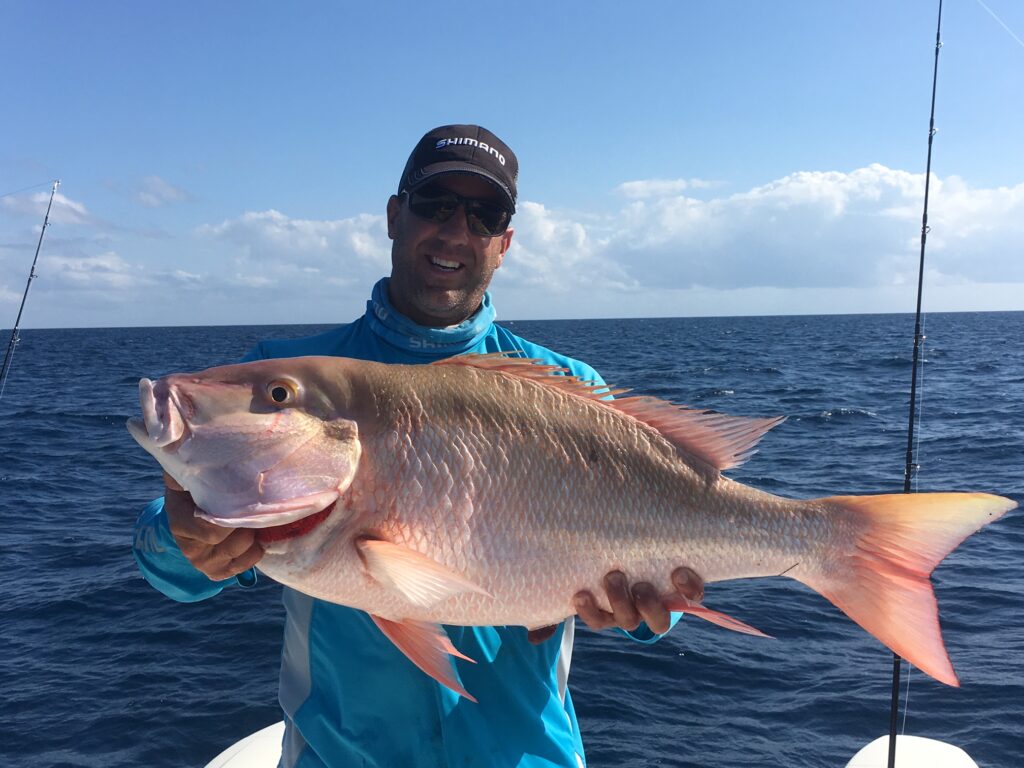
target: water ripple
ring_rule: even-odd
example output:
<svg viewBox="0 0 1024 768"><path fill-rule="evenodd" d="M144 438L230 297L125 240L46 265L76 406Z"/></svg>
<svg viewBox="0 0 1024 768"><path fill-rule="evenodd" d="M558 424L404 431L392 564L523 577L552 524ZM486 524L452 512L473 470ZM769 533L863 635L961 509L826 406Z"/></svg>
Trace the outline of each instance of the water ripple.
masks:
<svg viewBox="0 0 1024 768"><path fill-rule="evenodd" d="M181 605L164 600L138 576L128 548L132 519L161 486L154 464L125 433L123 421L137 410L137 379L235 360L259 338L303 335L323 328L240 328L25 330L0 413L0 562L6 576L0 615L3 631L0 766L199 766L237 738L281 718L276 699L282 619L278 587L267 582L199 604ZM580 632L570 681L591 766L725 768L843 765L858 748L887 730L890 654L822 598L786 578L709 585L706 602L775 635L774 641L741 636L690 618L655 646L637 645L610 633ZM901 489L910 357L905 341L913 318L890 315L804 318L718 318L514 323L515 332L594 364L608 381L679 402L745 415L789 415L762 443L759 453L729 476L767 491L801 499L834 493L895 492ZM959 743L983 766L1014 766L1021 762L1020 722L1024 716L1024 514L1016 512L966 542L934 573L947 644L964 686L953 690L913 671L907 731ZM1004 340L1024 337L1024 313L929 315L920 438L920 490L988 490L1024 499L1024 355Z"/></svg>

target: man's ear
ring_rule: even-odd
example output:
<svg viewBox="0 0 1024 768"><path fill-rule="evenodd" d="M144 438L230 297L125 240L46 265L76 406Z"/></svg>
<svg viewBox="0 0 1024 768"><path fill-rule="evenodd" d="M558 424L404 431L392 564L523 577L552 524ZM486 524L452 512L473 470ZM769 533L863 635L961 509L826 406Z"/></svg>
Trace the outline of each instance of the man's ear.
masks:
<svg viewBox="0 0 1024 768"><path fill-rule="evenodd" d="M501 236L502 240L501 245L501 249L499 255L499 262L498 267L502 263L505 255L510 247L514 233L513 229L509 227Z"/></svg>
<svg viewBox="0 0 1024 768"><path fill-rule="evenodd" d="M387 205L387 229L389 239L394 239L397 231L397 221L401 207L400 197L393 195L389 198Z"/></svg>

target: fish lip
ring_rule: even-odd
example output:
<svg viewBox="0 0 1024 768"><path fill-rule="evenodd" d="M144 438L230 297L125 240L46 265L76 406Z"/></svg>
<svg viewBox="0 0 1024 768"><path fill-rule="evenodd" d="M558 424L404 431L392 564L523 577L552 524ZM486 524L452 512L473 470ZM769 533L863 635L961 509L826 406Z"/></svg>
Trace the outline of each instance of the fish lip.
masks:
<svg viewBox="0 0 1024 768"><path fill-rule="evenodd" d="M172 442L161 445L158 440L154 440L147 427L143 417L133 416L126 420L127 428L132 437L141 445L151 451L158 450L167 454L174 454L191 435L191 431L185 426L180 438Z"/></svg>
<svg viewBox="0 0 1024 768"><path fill-rule="evenodd" d="M138 416L132 416L127 419L126 424L128 430L134 439L138 442L149 441L149 436L143 418Z"/></svg>
<svg viewBox="0 0 1024 768"><path fill-rule="evenodd" d="M281 512L273 511L265 512L253 511L262 505L257 504L246 508L246 515L242 517L224 517L203 512L197 511L195 516L220 527L237 528L253 528L257 529L273 527L297 521L311 514L307 509L300 512Z"/></svg>
<svg viewBox="0 0 1024 768"><path fill-rule="evenodd" d="M153 382L146 377L139 380L139 395L142 414L141 425L137 421L129 420L129 429L138 440L136 430L142 425L149 443L170 453L174 453L190 433L182 411L182 405L176 389L164 381Z"/></svg>
<svg viewBox="0 0 1024 768"><path fill-rule="evenodd" d="M267 503L257 502L237 510L236 514L227 517L197 510L196 516L213 524L223 527L264 529L289 524L322 512L336 502L340 495L336 488L332 490L284 501Z"/></svg>

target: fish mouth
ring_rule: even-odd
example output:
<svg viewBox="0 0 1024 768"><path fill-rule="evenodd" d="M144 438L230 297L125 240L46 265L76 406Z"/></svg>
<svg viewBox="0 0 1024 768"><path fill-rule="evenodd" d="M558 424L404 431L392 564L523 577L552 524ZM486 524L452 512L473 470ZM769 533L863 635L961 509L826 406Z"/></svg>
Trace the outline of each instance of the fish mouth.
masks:
<svg viewBox="0 0 1024 768"><path fill-rule="evenodd" d="M299 522L306 518L319 514L332 507L340 495L337 488L305 496L276 502L256 502L240 509L232 510L230 515L224 516L203 511L197 511L197 517L222 527L267 529L280 527Z"/></svg>
<svg viewBox="0 0 1024 768"><path fill-rule="evenodd" d="M322 510L290 523L259 529L255 535L258 542L263 545L271 543L300 537L309 533L325 521L335 509L336 501Z"/></svg>
<svg viewBox="0 0 1024 768"><path fill-rule="evenodd" d="M156 384L146 377L139 381L139 394L142 417L133 417L128 420L128 429L135 439L143 445L147 443L154 448L160 448L169 453L175 452L189 435L189 429L182 413L183 407L178 390L160 381Z"/></svg>

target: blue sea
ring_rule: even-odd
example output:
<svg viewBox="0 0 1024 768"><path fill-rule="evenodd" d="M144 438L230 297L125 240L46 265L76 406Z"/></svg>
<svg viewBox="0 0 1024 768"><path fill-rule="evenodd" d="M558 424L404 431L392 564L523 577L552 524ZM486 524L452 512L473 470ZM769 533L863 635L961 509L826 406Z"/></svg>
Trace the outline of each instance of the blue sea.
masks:
<svg viewBox="0 0 1024 768"><path fill-rule="evenodd" d="M0 411L0 766L200 766L240 737L280 719L276 698L282 616L277 585L264 578L254 590L232 590L202 604L175 604L151 589L137 573L130 551L132 522L145 502L162 492L156 464L130 439L123 422L138 411L137 379L233 361L260 338L303 336L320 328L287 326L24 330ZM891 654L820 597L786 578L711 585L705 601L775 636L765 641L687 619L659 644L644 647L610 634L580 632L570 680L591 767L760 768L764 766L842 766L859 748L888 729ZM759 454L730 476L765 490L794 497L902 490L913 324L909 315L512 322L514 332L593 364L609 382L661 397L735 414L789 416L762 441ZM934 573L947 645L963 687L949 688L904 667L904 732L958 743L984 768L1024 766L1024 515L1017 510L965 542ZM1024 313L928 314L922 374L917 490L985 490L1024 500Z"/></svg>

